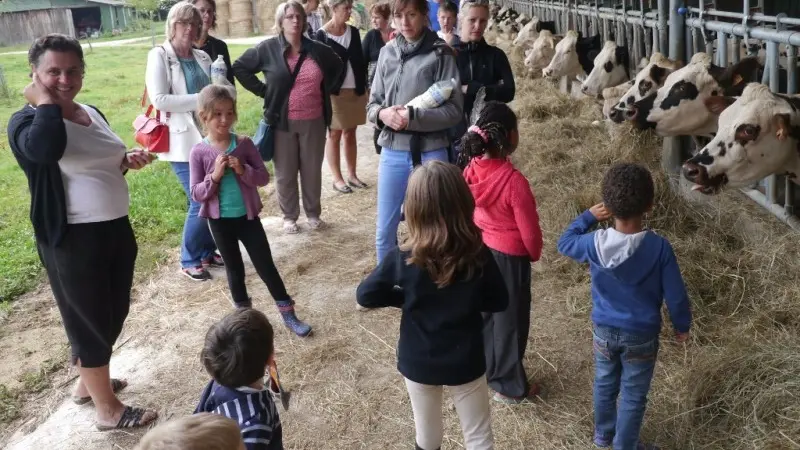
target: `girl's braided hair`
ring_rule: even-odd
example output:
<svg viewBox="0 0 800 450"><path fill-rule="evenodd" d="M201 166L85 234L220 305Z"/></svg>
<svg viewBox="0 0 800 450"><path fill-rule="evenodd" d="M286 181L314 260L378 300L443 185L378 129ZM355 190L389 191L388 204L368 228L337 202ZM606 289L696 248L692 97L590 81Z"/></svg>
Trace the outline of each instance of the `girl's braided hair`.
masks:
<svg viewBox="0 0 800 450"><path fill-rule="evenodd" d="M457 164L463 168L474 158L487 154L495 158L503 158L509 155L512 151L510 139L510 133L517 128L517 116L505 103L494 101L487 101L478 118L460 140L461 147Z"/></svg>

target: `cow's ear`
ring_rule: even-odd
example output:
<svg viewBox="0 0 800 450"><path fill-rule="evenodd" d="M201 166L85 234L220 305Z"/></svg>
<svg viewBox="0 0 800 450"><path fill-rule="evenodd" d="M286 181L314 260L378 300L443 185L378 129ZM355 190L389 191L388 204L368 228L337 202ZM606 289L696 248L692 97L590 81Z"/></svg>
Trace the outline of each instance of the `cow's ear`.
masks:
<svg viewBox="0 0 800 450"><path fill-rule="evenodd" d="M772 119L772 124L775 128L776 137L780 141L782 141L791 136L792 136L792 128L789 114L775 114Z"/></svg>
<svg viewBox="0 0 800 450"><path fill-rule="evenodd" d="M743 59L739 62L723 70L720 74L710 73L726 91L741 92L746 84L750 82L756 81L757 70L761 67L756 56Z"/></svg>
<svg viewBox="0 0 800 450"><path fill-rule="evenodd" d="M668 74L668 70L658 65L653 65L650 71L650 75L652 79L656 84L663 85L663 84Z"/></svg>
<svg viewBox="0 0 800 450"><path fill-rule="evenodd" d="M736 99L732 97L720 96L712 96L705 99L704 103L707 109L714 114L719 115L728 107L735 102Z"/></svg>

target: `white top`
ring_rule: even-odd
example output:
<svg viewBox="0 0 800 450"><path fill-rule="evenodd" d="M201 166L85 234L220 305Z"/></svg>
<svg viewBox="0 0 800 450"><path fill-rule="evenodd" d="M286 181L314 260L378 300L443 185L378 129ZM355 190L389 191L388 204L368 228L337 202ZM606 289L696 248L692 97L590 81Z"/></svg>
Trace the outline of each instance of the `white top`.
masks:
<svg viewBox="0 0 800 450"><path fill-rule="evenodd" d="M193 114L197 110L198 94L188 94L185 76L173 47L168 42L164 42L162 46L157 46L149 51L145 75L145 80L148 96L155 108L161 111L161 121L167 123L170 133L169 152L157 154L159 161L188 162L192 146L200 142L203 136ZM193 56L206 74L210 76L210 67L212 62L209 56L201 50L193 49ZM170 112L169 117L165 117L165 112Z"/></svg>
<svg viewBox="0 0 800 450"><path fill-rule="evenodd" d="M69 224L89 223L113 220L128 215L129 205L129 195L128 186L120 167L127 149L123 142L111 129L98 112L91 107L79 105L87 112L92 122L88 127L65 120L67 143L63 156L59 161L66 198L67 220Z"/></svg>
<svg viewBox="0 0 800 450"><path fill-rule="evenodd" d="M348 26L346 32L341 36L336 36L328 32L326 32L330 39L336 42L345 48L349 48L351 40L352 34L352 29ZM343 89L353 89L357 86L355 84L354 72L350 60L347 63L347 72L343 83L341 87Z"/></svg>

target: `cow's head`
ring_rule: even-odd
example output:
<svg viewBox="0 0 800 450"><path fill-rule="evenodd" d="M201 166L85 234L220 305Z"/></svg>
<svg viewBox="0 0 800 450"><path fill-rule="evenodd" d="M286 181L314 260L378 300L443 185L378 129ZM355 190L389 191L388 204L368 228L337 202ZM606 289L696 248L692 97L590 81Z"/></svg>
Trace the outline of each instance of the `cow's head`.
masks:
<svg viewBox="0 0 800 450"><path fill-rule="evenodd" d="M633 81L633 85L622 95L617 106L614 109L609 116L612 121L619 123L627 119L631 120L636 116L632 108L635 103L647 97L656 93L658 89L662 86L669 74L681 67L681 62L668 59L662 53L656 52L652 54L648 64L643 67L637 74Z"/></svg>
<svg viewBox="0 0 800 450"><path fill-rule="evenodd" d="M539 23L539 19L535 17L533 19L521 28L517 36L512 43L512 45L517 46L523 46L529 43L534 43L540 31L536 29Z"/></svg>
<svg viewBox="0 0 800 450"><path fill-rule="evenodd" d="M601 96L603 103L603 113L604 117L608 118L618 123L622 122L623 111L616 108L622 97L634 84L634 80L631 80L616 86L603 89Z"/></svg>
<svg viewBox="0 0 800 450"><path fill-rule="evenodd" d="M536 40L535 40L532 48L526 52L525 65L529 70L540 70L546 67L552 59L555 52L555 48L558 42L556 37L549 30L542 30Z"/></svg>
<svg viewBox="0 0 800 450"><path fill-rule="evenodd" d="M553 57L549 64L542 71L544 78L559 78L565 76L574 75L583 72L578 56L576 48L579 38L578 32L570 29L561 41L556 44Z"/></svg>
<svg viewBox="0 0 800 450"><path fill-rule="evenodd" d="M800 121L800 98L777 95L771 92L767 86L757 83L750 83L739 98L721 97L711 99L706 103L715 103L719 109L724 109L719 116L719 126L716 135L703 149L684 164L682 171L684 177L695 184L694 189L706 194L717 193L723 186L744 187L772 174L789 173L794 177L800 165L800 155L798 151L798 125Z"/></svg>
<svg viewBox="0 0 800 450"><path fill-rule="evenodd" d="M630 61L629 54L627 47L619 46L614 41L606 41L601 51L594 60L594 67L582 85L581 90L585 95L596 96L601 93L607 88L617 86L628 79L628 69Z"/></svg>
<svg viewBox="0 0 800 450"><path fill-rule="evenodd" d="M652 101L638 103L634 105L636 124L654 128L659 135L664 136L692 135L699 136L711 136L717 129L717 115L706 106L705 99L714 96L738 96L748 82L754 80L759 64L757 58L747 58L728 68L722 68L712 64L711 57L704 53L694 55L689 65L669 75L664 84L658 91Z"/></svg>

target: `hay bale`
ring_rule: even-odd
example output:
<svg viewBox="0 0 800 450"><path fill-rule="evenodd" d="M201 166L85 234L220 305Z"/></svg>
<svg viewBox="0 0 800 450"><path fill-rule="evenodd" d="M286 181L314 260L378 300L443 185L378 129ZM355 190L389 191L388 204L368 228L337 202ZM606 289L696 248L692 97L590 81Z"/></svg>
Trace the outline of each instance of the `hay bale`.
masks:
<svg viewBox="0 0 800 450"><path fill-rule="evenodd" d="M229 24L227 20L221 21L218 19L217 25L211 34L216 37L225 37L229 36Z"/></svg>
<svg viewBox="0 0 800 450"><path fill-rule="evenodd" d="M242 22L246 20L252 20L253 14L253 6L251 0L231 0L229 4L229 22Z"/></svg>
<svg viewBox="0 0 800 450"><path fill-rule="evenodd" d="M253 32L253 26L251 18L246 20L237 21L231 20L228 22L229 26L229 37L246 37L250 36Z"/></svg>

